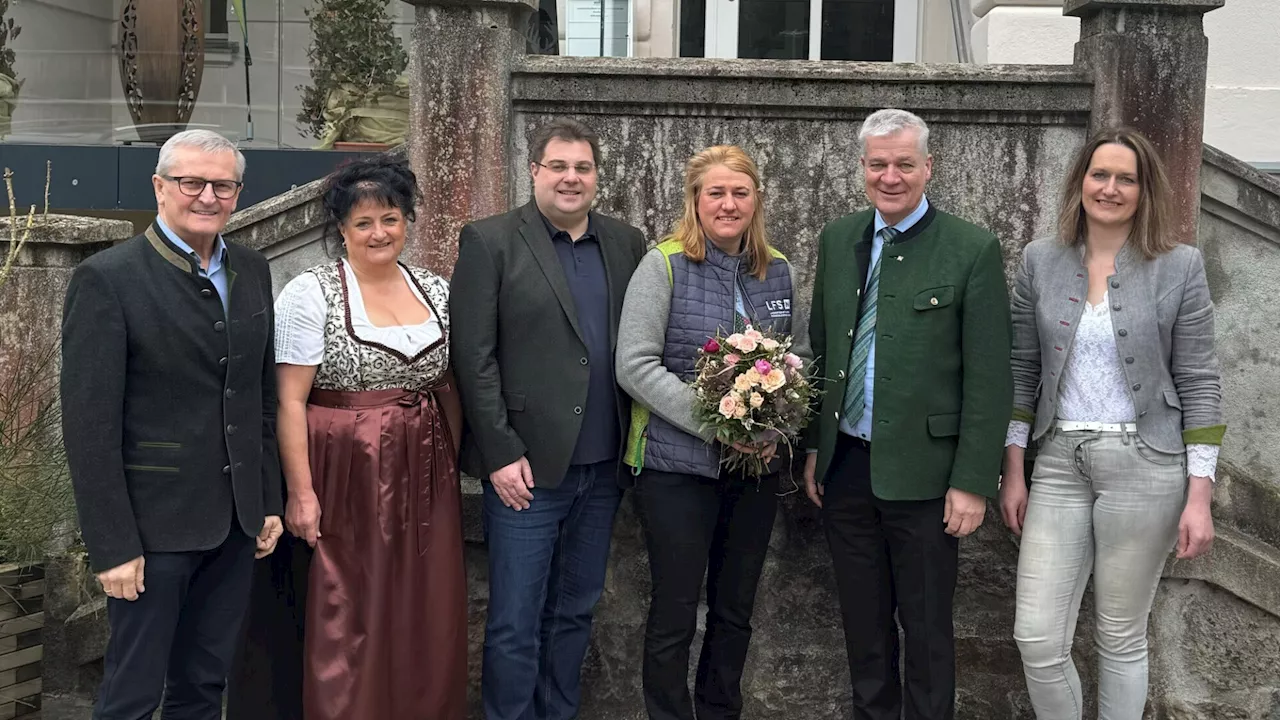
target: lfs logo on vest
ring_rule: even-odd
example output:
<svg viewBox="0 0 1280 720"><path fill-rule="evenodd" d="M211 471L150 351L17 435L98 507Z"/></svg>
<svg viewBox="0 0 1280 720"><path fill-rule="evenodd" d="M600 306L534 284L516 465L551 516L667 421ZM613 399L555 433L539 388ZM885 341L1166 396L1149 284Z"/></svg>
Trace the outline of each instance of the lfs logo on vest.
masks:
<svg viewBox="0 0 1280 720"><path fill-rule="evenodd" d="M765 303L769 311L771 318L791 317L791 299L779 299L777 300L770 300Z"/></svg>

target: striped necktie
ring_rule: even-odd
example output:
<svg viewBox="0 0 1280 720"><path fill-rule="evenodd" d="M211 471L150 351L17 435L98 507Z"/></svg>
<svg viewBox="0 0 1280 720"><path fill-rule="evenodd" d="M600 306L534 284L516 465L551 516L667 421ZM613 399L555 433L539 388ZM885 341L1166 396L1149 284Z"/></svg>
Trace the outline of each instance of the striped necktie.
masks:
<svg viewBox="0 0 1280 720"><path fill-rule="evenodd" d="M871 269L863 295L858 324L850 357L847 383L843 408L845 421L851 426L856 425L863 417L865 406L865 380L869 355L875 333L876 325L880 268L882 259L889 246L900 233L896 228L886 227L881 232L884 243L881 254Z"/></svg>

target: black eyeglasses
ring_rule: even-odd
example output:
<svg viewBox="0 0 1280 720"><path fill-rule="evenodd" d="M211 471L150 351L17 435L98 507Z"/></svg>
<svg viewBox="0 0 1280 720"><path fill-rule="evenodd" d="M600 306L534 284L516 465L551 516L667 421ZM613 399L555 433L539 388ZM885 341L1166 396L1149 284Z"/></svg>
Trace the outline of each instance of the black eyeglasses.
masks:
<svg viewBox="0 0 1280 720"><path fill-rule="evenodd" d="M593 163L583 162L572 164L566 163L562 161L552 161L546 164L535 161L535 164L544 168L557 175L566 173L572 167L577 175L589 175L595 172L596 167Z"/></svg>
<svg viewBox="0 0 1280 720"><path fill-rule="evenodd" d="M206 186L212 186L215 197L219 199L231 199L243 185L241 181L227 180L208 180L203 178L186 176L173 176L163 175L164 179L176 182L182 194L192 197L196 197L202 194Z"/></svg>

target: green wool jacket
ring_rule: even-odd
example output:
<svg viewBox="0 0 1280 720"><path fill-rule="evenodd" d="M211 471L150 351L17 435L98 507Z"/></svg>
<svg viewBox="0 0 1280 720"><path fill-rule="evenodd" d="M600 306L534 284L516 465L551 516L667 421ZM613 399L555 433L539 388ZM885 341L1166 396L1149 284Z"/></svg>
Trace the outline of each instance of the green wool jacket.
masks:
<svg viewBox="0 0 1280 720"><path fill-rule="evenodd" d="M1010 303L999 242L991 233L931 207L920 221L882 250L877 314L871 468L873 493L884 500L927 500L942 497L951 486L993 498L996 494L1012 398ZM871 254L875 210L865 210L828 223L821 233L809 328L818 378L823 378L820 410L806 431L806 447L818 449L817 478L823 483L832 462L847 384L848 365Z"/></svg>

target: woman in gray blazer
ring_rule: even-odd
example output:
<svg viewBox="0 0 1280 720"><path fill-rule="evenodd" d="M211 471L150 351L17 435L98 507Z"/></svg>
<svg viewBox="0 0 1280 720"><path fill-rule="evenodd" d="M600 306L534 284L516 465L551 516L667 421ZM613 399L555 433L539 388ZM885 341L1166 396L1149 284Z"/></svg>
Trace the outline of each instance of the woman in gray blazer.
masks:
<svg viewBox="0 0 1280 720"><path fill-rule="evenodd" d="M1015 630L1033 707L1039 720L1080 720L1083 710L1080 681L1070 653L1079 608L1088 578L1094 575L1100 720L1140 720L1148 686L1147 620L1165 560L1175 544L1179 559L1207 553L1214 535L1210 504L1218 450L1225 430L1220 414L1220 376L1214 348L1213 312L1201 252L1174 239L1169 183L1157 153L1145 137L1130 129L1113 129L1093 136L1074 162L1064 188L1057 237L1032 242L1025 249L1013 294L1015 405L1009 429L1000 503L1005 523L1021 537ZM1028 438L1040 442L1029 493L1023 467Z"/></svg>

